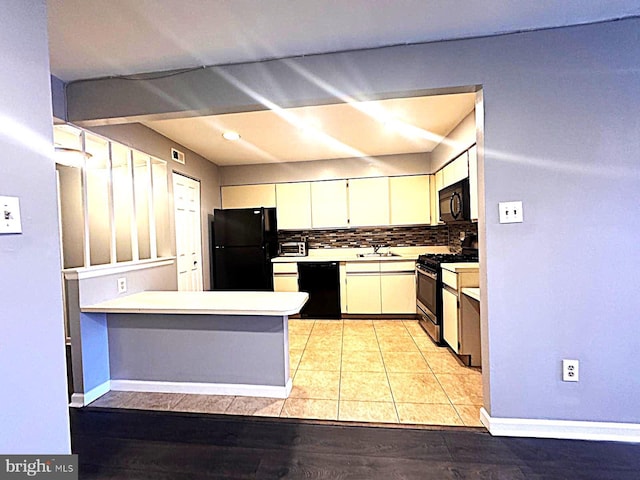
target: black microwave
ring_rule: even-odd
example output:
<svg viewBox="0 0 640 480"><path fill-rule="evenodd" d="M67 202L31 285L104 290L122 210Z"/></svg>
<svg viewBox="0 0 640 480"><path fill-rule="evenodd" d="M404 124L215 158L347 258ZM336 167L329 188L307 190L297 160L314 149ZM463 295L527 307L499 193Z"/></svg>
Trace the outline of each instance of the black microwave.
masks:
<svg viewBox="0 0 640 480"><path fill-rule="evenodd" d="M468 179L464 179L445 188L439 191L440 220L446 223L454 223L470 221L470 204L469 183Z"/></svg>

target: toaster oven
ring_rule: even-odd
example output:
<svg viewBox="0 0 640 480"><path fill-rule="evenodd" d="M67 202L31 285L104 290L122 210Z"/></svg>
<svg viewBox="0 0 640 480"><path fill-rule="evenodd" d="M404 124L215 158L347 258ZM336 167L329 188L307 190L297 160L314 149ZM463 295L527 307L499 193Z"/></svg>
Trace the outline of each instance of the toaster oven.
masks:
<svg viewBox="0 0 640 480"><path fill-rule="evenodd" d="M307 256L307 246L306 242L282 242L279 246L279 256Z"/></svg>

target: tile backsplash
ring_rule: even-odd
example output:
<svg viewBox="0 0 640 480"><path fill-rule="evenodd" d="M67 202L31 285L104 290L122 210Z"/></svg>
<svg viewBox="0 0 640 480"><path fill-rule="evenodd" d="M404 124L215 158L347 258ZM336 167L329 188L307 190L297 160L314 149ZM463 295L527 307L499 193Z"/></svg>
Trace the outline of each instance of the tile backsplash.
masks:
<svg viewBox="0 0 640 480"><path fill-rule="evenodd" d="M465 235L470 233L477 235L478 232L477 223L467 222L469 223L454 224L448 225L449 231L449 242L448 244L452 252L459 253L462 249L462 240L459 235L464 231Z"/></svg>
<svg viewBox="0 0 640 480"><path fill-rule="evenodd" d="M473 223L456 225L384 227L314 230L284 231L278 231L278 242L307 240L309 248L313 249L326 248L346 248L369 247L373 244L383 244L393 247L449 245L455 252L461 249L460 231L477 233L477 224Z"/></svg>

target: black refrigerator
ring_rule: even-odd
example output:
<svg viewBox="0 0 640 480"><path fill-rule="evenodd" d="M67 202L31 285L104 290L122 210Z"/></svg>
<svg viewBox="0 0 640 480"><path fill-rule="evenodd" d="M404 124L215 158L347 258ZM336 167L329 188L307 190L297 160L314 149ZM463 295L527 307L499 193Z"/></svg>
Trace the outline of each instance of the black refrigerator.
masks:
<svg viewBox="0 0 640 480"><path fill-rule="evenodd" d="M277 255L277 236L276 213L275 208L251 208L245 209L215 210L210 224L211 240L212 290L259 291L273 291L273 271L271 259Z"/></svg>

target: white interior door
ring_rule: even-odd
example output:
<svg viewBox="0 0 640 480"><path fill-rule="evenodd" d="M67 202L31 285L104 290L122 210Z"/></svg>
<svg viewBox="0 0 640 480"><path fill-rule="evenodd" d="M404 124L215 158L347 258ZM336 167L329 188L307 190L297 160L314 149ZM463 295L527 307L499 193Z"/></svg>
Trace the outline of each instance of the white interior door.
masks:
<svg viewBox="0 0 640 480"><path fill-rule="evenodd" d="M200 182L176 173L173 173L173 186L175 217L176 248L178 279L178 291L203 291L201 232L200 201Z"/></svg>

